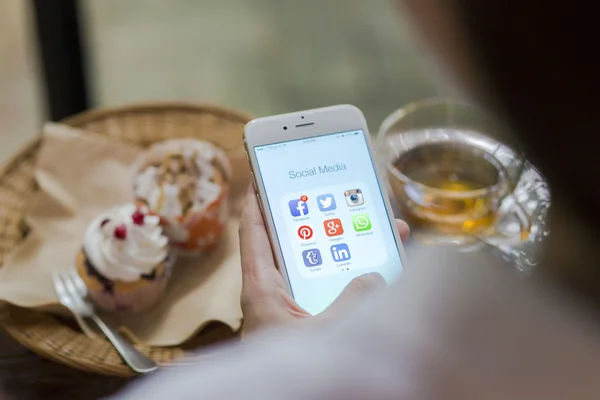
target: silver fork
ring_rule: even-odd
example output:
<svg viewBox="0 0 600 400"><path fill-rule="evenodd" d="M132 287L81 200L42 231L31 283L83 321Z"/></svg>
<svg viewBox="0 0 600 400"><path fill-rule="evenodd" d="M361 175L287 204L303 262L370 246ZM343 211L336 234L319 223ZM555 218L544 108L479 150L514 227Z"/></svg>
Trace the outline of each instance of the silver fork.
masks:
<svg viewBox="0 0 600 400"><path fill-rule="evenodd" d="M71 269L72 270L52 273L52 277L56 293L61 304L68 308L73 314L82 318L89 318L96 324L112 344L127 365L134 371L141 374L148 373L154 371L158 368L157 364L152 360L138 351L115 330L109 326L95 313L93 304L87 298L87 288L75 270Z"/></svg>

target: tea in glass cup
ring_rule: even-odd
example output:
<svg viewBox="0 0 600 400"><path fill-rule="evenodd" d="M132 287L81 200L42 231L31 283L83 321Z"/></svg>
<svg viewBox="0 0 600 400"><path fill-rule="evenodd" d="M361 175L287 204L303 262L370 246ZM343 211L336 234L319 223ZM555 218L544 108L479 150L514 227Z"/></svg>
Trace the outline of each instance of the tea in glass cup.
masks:
<svg viewBox="0 0 600 400"><path fill-rule="evenodd" d="M442 100L430 100L411 105L393 114L382 125L378 142L388 174L390 185L400 214L416 232L435 242L464 243L474 239L497 234L495 226L500 217L502 202L512 194L523 170L525 160L514 148L499 141L496 137L501 136L500 127L476 112L473 107ZM526 213L520 211L518 203L514 202L509 211L519 219L521 239L526 239L530 225Z"/></svg>

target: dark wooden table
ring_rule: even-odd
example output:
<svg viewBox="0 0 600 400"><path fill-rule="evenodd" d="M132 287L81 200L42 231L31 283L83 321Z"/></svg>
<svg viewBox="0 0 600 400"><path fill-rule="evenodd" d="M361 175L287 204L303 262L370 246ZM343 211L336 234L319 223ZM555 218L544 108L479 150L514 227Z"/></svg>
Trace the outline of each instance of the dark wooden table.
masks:
<svg viewBox="0 0 600 400"><path fill-rule="evenodd" d="M65 400L86 399L96 399L111 395L117 392L128 383L129 379L106 377L76 370L44 359L28 351L5 334L0 331L0 400L42 399L46 400L57 399Z"/></svg>

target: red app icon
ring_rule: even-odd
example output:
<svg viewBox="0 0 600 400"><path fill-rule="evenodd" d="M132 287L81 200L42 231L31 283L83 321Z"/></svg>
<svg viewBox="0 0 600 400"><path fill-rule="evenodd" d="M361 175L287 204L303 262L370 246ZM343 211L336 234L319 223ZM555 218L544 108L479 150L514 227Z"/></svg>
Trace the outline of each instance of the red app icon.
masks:
<svg viewBox="0 0 600 400"><path fill-rule="evenodd" d="M344 232L343 226L340 219L338 218L334 218L336 219L331 219L324 221L324 227L326 235L330 237L335 236L342 235Z"/></svg>
<svg viewBox="0 0 600 400"><path fill-rule="evenodd" d="M313 235L313 230L311 226L309 225L302 225L298 227L297 231L298 237L302 240L309 240Z"/></svg>

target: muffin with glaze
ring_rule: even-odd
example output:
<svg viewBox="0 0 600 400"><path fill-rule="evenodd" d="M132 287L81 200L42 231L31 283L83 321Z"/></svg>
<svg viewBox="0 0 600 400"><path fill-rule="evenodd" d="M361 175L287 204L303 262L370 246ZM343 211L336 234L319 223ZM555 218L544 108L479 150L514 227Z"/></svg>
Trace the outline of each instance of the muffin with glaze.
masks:
<svg viewBox="0 0 600 400"><path fill-rule="evenodd" d="M147 213L133 205L123 205L110 210L100 215L91 222L86 231L83 246L77 256L76 265L77 270L87 287L90 297L98 307L106 311L137 312L145 310L153 306L163 293L170 276L173 260L167 237L163 235L159 217Z"/></svg>
<svg viewBox="0 0 600 400"><path fill-rule="evenodd" d="M137 205L148 209L160 217L165 233L174 247L187 254L198 254L210 249L217 243L225 228L228 215L227 197L231 172L229 161L224 151L207 142L191 139L174 139L158 143L148 148L134 165L134 193Z"/></svg>

